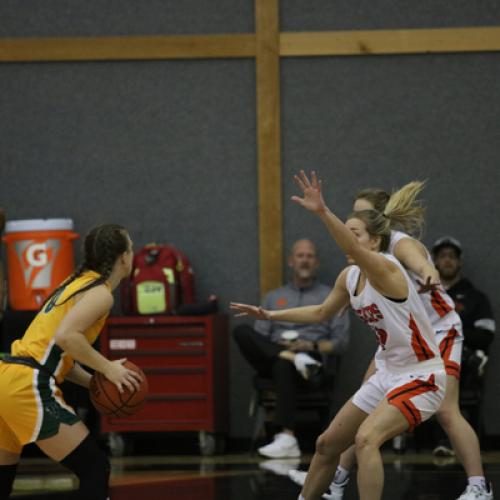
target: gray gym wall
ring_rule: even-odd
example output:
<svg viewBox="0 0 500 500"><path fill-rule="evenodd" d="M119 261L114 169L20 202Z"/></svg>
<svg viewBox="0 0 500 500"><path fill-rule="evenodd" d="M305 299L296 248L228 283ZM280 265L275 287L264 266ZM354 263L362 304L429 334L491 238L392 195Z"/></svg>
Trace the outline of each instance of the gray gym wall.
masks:
<svg viewBox="0 0 500 500"><path fill-rule="evenodd" d="M118 221L129 228L137 248L150 241L173 242L192 259L200 299L216 292L225 313L229 300L259 301L255 93L255 73L253 59L188 61L7 64L0 64L0 205L5 207L9 218L72 217L80 234L102 221ZM341 217L349 212L354 192L366 186L397 187L413 179L428 179L424 197L428 207L425 243L447 233L459 238L465 246L465 274L490 296L496 316L500 319L500 300L494 284L500 272L497 248L500 141L500 53L403 56L288 58L281 61L282 146L285 249L298 237L310 237L319 243L322 280L331 284L345 261L318 221L288 200L296 192L291 176L299 169L317 169L325 182L325 199ZM0 37L242 33L254 31L252 0L178 1L65 1L3 0L0 4ZM281 31L299 31L500 25L500 4L496 1L383 1L281 0ZM337 406L343 403L357 387L375 347L371 334L354 318L352 338L337 386ZM251 425L247 412L251 389L251 372L232 342L230 352L231 436L249 436ZM499 435L500 344L497 340L492 347L486 406L486 433Z"/></svg>

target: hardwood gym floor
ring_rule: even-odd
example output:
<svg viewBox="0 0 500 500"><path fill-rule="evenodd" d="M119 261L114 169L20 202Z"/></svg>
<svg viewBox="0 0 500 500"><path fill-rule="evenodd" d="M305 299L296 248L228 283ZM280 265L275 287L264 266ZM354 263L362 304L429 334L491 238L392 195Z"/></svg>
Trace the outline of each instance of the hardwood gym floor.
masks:
<svg viewBox="0 0 500 500"><path fill-rule="evenodd" d="M197 455L133 456L112 459L111 500L158 500L162 499L191 500L205 499L266 500L296 499L300 488L290 481L287 476L279 475L291 467L306 469L311 455L304 455L300 464L293 460L285 461L269 461L246 453L204 457ZM436 459L428 452L398 455L391 452L384 452L385 474L384 500L455 500L466 485L463 471L453 458ZM14 498L43 500L71 499L76 482L63 468L44 458L27 458L22 460L15 485ZM483 455L487 476L496 491L500 492L500 452L488 452ZM345 500L353 500L357 498L355 481L351 481L346 490Z"/></svg>

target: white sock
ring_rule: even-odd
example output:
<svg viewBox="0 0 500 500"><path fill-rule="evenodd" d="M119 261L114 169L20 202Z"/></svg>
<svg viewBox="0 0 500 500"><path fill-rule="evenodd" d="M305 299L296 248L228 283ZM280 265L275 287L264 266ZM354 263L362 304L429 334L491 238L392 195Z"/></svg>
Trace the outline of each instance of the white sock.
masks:
<svg viewBox="0 0 500 500"><path fill-rule="evenodd" d="M340 465L338 465L335 474L333 481L333 483L340 484L344 483L346 479L348 479L350 474L349 470L344 468Z"/></svg>
<svg viewBox="0 0 500 500"><path fill-rule="evenodd" d="M307 378L307 371L306 366L312 364L321 365L318 361L309 355L302 352L300 352L295 355L294 360L294 364L297 370L301 373L304 378Z"/></svg>
<svg viewBox="0 0 500 500"><path fill-rule="evenodd" d="M468 477L468 484L472 486L476 485L485 490L488 491L486 480L484 476L470 476L472 477Z"/></svg>
<svg viewBox="0 0 500 500"><path fill-rule="evenodd" d="M305 500L305 498L301 495L303 494L299 494L298 500Z"/></svg>

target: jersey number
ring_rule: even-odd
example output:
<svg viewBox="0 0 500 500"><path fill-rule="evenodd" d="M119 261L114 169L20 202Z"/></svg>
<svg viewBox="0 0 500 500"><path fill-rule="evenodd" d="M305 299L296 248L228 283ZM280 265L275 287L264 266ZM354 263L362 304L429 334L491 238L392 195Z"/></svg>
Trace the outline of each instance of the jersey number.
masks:
<svg viewBox="0 0 500 500"><path fill-rule="evenodd" d="M59 290L52 296L47 304L44 309L44 313L48 313L49 312L53 309L58 299L65 289L67 287L63 287Z"/></svg>
<svg viewBox="0 0 500 500"><path fill-rule="evenodd" d="M383 351L387 348L385 347L387 340L388 336L387 332L383 329L377 328L375 328L375 332L378 340L378 342Z"/></svg>

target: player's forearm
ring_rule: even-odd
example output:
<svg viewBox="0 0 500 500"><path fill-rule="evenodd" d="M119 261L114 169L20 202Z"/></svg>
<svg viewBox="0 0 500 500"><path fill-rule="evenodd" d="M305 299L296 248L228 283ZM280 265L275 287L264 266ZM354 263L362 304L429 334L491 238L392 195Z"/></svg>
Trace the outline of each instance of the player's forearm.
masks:
<svg viewBox="0 0 500 500"><path fill-rule="evenodd" d="M271 321L286 321L296 323L316 323L325 321L323 309L321 305L316 305L312 306L308 306L274 311L268 311Z"/></svg>
<svg viewBox="0 0 500 500"><path fill-rule="evenodd" d="M63 334L56 334L55 341L58 346L66 352L74 359L80 363L88 367L105 374L110 362L89 344L83 334L75 331L76 332L67 332Z"/></svg>
<svg viewBox="0 0 500 500"><path fill-rule="evenodd" d="M404 267L420 277L422 282L426 282L430 277L432 282L439 282L439 274L435 267L429 260L422 244L411 238L404 238L397 243L394 249L394 256L402 263Z"/></svg>
<svg viewBox="0 0 500 500"><path fill-rule="evenodd" d="M439 275L434 266L426 259L418 254L415 254L408 258L402 260L403 265L409 270L411 271L421 278L424 283L429 277L434 278Z"/></svg>
<svg viewBox="0 0 500 500"><path fill-rule="evenodd" d="M73 367L67 375L65 380L87 388L89 388L92 375L84 369L76 362Z"/></svg>
<svg viewBox="0 0 500 500"><path fill-rule="evenodd" d="M351 232L346 228L345 224L326 207L323 211L317 213L318 215L325 225L330 234L344 253L351 255L353 259L361 247L360 246Z"/></svg>
<svg viewBox="0 0 500 500"><path fill-rule="evenodd" d="M437 270L435 268L430 262L427 261L419 266L419 270L417 273L424 281L430 277L435 278L433 277L438 277L439 279L439 274Z"/></svg>

